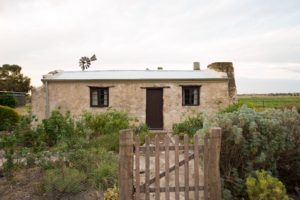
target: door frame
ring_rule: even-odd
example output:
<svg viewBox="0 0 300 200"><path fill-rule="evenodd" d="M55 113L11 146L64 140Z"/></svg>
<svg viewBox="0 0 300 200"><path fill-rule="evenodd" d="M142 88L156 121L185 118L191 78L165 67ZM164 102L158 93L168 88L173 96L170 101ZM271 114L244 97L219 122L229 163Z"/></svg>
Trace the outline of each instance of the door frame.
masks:
<svg viewBox="0 0 300 200"><path fill-rule="evenodd" d="M145 96L146 101L145 108L146 106L145 111L145 124L148 126L147 123L147 112L148 108L147 103L147 91L150 90L161 90L161 101L162 105L161 112L161 117L162 127L160 128L153 128L147 127L150 129L148 130L164 130L164 110L163 112L164 104L164 97L163 99L164 95L164 87L146 87L145 90L146 88L145 92L146 90Z"/></svg>

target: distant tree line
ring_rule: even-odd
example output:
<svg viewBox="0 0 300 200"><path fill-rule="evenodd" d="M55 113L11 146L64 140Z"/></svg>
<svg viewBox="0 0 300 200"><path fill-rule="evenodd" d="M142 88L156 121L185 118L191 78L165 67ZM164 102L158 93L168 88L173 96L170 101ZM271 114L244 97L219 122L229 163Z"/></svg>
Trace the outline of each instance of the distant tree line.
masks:
<svg viewBox="0 0 300 200"><path fill-rule="evenodd" d="M238 94L238 96L300 96L300 93L271 93L259 94L253 93L251 94Z"/></svg>

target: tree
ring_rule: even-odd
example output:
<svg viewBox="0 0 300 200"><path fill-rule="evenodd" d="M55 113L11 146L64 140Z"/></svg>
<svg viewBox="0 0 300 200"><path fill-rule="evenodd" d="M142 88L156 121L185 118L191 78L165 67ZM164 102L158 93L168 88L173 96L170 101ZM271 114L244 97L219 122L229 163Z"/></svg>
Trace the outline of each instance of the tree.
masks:
<svg viewBox="0 0 300 200"><path fill-rule="evenodd" d="M89 68L91 64L91 61L93 61L97 60L96 55L95 57L95 53L91 58L89 58L85 56L80 58L79 63L80 68L81 66L82 71L84 71L84 70Z"/></svg>
<svg viewBox="0 0 300 200"><path fill-rule="evenodd" d="M10 108L15 108L17 105L17 101L16 99L12 94L8 93L0 93L0 105L5 106L12 107Z"/></svg>
<svg viewBox="0 0 300 200"><path fill-rule="evenodd" d="M31 89L30 82L30 78L29 78L21 73L22 68L20 66L16 65L3 64L1 68L0 66L0 91L9 91L22 92L26 92L26 93Z"/></svg>

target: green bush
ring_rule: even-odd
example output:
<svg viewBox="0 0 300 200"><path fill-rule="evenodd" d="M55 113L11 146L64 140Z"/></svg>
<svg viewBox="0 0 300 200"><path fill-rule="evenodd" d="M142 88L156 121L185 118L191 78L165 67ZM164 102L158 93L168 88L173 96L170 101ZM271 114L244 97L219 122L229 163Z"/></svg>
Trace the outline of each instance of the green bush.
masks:
<svg viewBox="0 0 300 200"><path fill-rule="evenodd" d="M91 172L91 178L96 186L102 189L105 189L111 187L116 184L117 180L117 173L118 169L116 164L112 164L111 162L101 162L100 165Z"/></svg>
<svg viewBox="0 0 300 200"><path fill-rule="evenodd" d="M261 112L257 112L244 106L237 111L230 113L219 113L204 121L204 127L201 131L204 135L208 130L212 126L218 126L222 128L222 139L220 163L220 167L223 185L223 194L234 199L240 199L247 197L245 182L247 175L257 170L262 169L272 172L276 176L286 185L288 191L292 193L296 193L296 188L300 186L300 115L295 109L282 111L273 109Z"/></svg>
<svg viewBox="0 0 300 200"><path fill-rule="evenodd" d="M6 160L3 164L3 168L4 176L9 179L11 179L13 176L13 171L15 168L16 167L14 161L14 151L13 149L9 149L5 151L4 157Z"/></svg>
<svg viewBox="0 0 300 200"><path fill-rule="evenodd" d="M86 122L87 127L91 129L92 130L94 135L102 135L115 133L122 129L125 129L129 127L129 119L127 113L113 110L108 110L108 111L100 113L95 114L89 113L85 113L84 116L83 116Z"/></svg>
<svg viewBox="0 0 300 200"><path fill-rule="evenodd" d="M246 178L246 183L248 196L250 200L287 200L289 199L286 193L286 190L282 182L268 174L267 172L262 170L263 171L256 171L255 176L255 177L250 176Z"/></svg>
<svg viewBox="0 0 300 200"><path fill-rule="evenodd" d="M64 193L76 192L95 187L107 188L117 184L117 165L118 163L116 153L119 147L119 130L122 128L128 128L129 124L127 115L121 112L111 111L102 114L106 120L102 122L100 115L95 116L87 114L81 118L73 119L69 113L64 114L54 111L49 118L44 120L36 126L32 127L30 124L34 118L27 116L22 117L13 129L10 135L0 137L0 148L4 149L7 160L5 164L6 176L10 175L15 168L14 158L25 158L19 167L29 167L37 165L42 167L45 172L43 181L45 190L50 192L54 191ZM92 130L93 126L89 126L93 119L100 118L102 128L104 128L100 134L96 134L96 129ZM110 126L112 130L109 131Z"/></svg>
<svg viewBox="0 0 300 200"><path fill-rule="evenodd" d="M117 184L118 159L115 153L106 150L100 147L96 148L85 149L75 152L73 156L69 159L74 167L83 171L87 174L88 178L88 182L93 186L99 188L105 189L114 185Z"/></svg>
<svg viewBox="0 0 300 200"><path fill-rule="evenodd" d="M75 124L69 112L68 112L64 115L62 114L58 111L53 111L48 119L45 119L42 121L46 137L45 140L49 146L52 146L56 144L59 139L71 137L71 136L75 131Z"/></svg>
<svg viewBox="0 0 300 200"><path fill-rule="evenodd" d="M137 135L144 135L149 133L149 127L145 124L143 123L136 126L133 126L132 129L134 134Z"/></svg>
<svg viewBox="0 0 300 200"><path fill-rule="evenodd" d="M19 120L19 116L17 112L13 109L9 107L5 106L0 106L0 131L5 130L12 130L12 129L16 124Z"/></svg>
<svg viewBox="0 0 300 200"><path fill-rule="evenodd" d="M145 139L146 135L149 135L149 127L145 124L143 123L136 126L133 126L132 129L135 136L139 138L140 142L140 144L144 144L145 143Z"/></svg>
<svg viewBox="0 0 300 200"><path fill-rule="evenodd" d="M241 102L237 102L239 103L235 103L230 105L220 112L223 113L229 113L237 111L244 105L245 105L249 108L254 108L253 104L249 103Z"/></svg>
<svg viewBox="0 0 300 200"><path fill-rule="evenodd" d="M38 152L46 149L46 139L45 134L44 127L40 124L36 126L32 127L31 122L36 119L35 118L29 115L24 115L26 116L22 116L17 124L14 128L13 132L17 139L17 145L23 147L27 148L31 148L34 152Z"/></svg>
<svg viewBox="0 0 300 200"><path fill-rule="evenodd" d="M108 151L118 152L119 150L119 133L117 132L107 135L102 135L95 138L91 141L91 145L94 146L100 147L106 149Z"/></svg>
<svg viewBox="0 0 300 200"><path fill-rule="evenodd" d="M86 179L86 175L78 170L73 168L63 168L61 169L52 169L46 170L45 174L43 178L43 185L46 192L60 192L71 193L75 193L79 192L84 189L84 187Z"/></svg>
<svg viewBox="0 0 300 200"><path fill-rule="evenodd" d="M11 94L10 93L6 93L4 94L0 94L0 105L5 106L11 107L12 108L16 108L17 102L16 98Z"/></svg>
<svg viewBox="0 0 300 200"><path fill-rule="evenodd" d="M198 130L202 129L203 125L204 116L200 113L199 113L195 115L197 116L189 117L187 119L180 123L176 123L172 125L174 126L172 127L174 135L175 134L181 134L179 135L187 134L190 136L194 135Z"/></svg>
<svg viewBox="0 0 300 200"><path fill-rule="evenodd" d="M93 142L87 146L79 148L74 149L70 149L64 152L60 152L60 158L59 156L60 161L58 162L57 169L64 165L71 166L76 169L77 169L87 175L87 182L91 185L89 186L105 189L112 186L117 183L117 169L118 163L116 154L105 149L99 146L93 146ZM64 146L63 144L60 145Z"/></svg>

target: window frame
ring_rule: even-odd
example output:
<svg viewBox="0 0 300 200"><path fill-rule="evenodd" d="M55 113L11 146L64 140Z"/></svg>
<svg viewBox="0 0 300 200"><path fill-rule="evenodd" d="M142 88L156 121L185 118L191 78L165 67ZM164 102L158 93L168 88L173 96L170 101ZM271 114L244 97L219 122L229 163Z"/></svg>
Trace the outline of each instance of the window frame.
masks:
<svg viewBox="0 0 300 200"><path fill-rule="evenodd" d="M109 107L109 87L90 87L90 107ZM107 90L107 105L101 104L101 91L104 91ZM97 91L97 105L93 105L93 98L92 100L93 96L92 95L93 91ZM103 101L104 103L104 98Z"/></svg>
<svg viewBox="0 0 300 200"><path fill-rule="evenodd" d="M201 86L193 85L189 85L185 86L182 86L182 106L199 106L200 104L200 90ZM185 90L187 89L191 90L192 89L197 89L197 104L189 104L191 103L186 104L185 101Z"/></svg>

